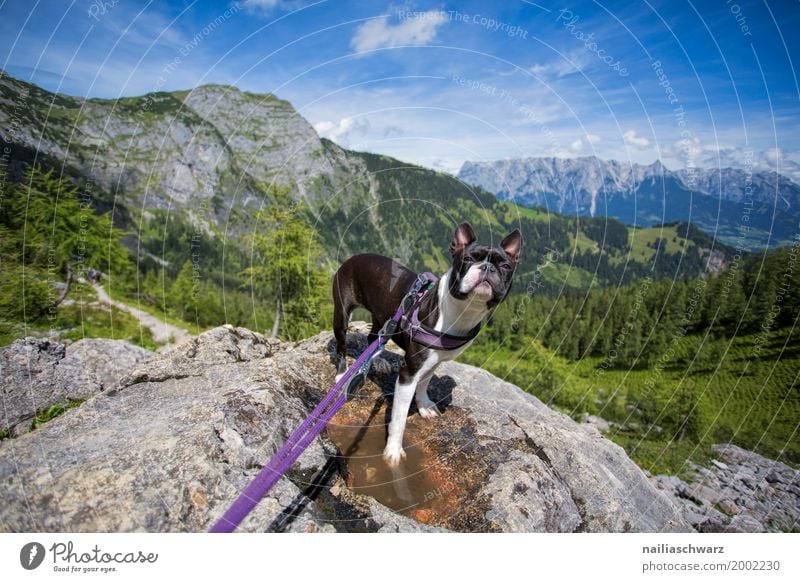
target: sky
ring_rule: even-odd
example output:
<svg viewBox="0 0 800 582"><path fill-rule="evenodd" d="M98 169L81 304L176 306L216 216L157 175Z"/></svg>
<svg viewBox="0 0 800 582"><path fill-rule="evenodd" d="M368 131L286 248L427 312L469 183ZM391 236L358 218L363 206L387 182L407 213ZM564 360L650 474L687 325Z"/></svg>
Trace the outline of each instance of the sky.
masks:
<svg viewBox="0 0 800 582"><path fill-rule="evenodd" d="M195 87L205 83L226 83L251 92L271 93L289 101L322 135L350 149L380 153L453 174L466 162L538 156L589 156L648 164L660 159L667 167L728 167L778 171L800 182L800 178L800 0L527 1L471 2L300 0L182 1L84 0L0 1L0 69L50 90L78 96L111 98Z"/></svg>

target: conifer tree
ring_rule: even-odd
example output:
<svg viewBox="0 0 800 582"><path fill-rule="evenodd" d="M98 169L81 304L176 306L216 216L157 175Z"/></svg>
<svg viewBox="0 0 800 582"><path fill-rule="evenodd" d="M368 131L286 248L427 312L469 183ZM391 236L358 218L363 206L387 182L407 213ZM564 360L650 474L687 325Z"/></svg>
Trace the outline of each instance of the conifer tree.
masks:
<svg viewBox="0 0 800 582"><path fill-rule="evenodd" d="M252 263L242 273L248 277L247 284L252 286L256 293L271 296L275 303L275 313L271 335L274 339L279 335L284 315L290 315L288 335L293 335L316 326L320 316L320 304L327 295L327 277L321 267L322 249L313 230L306 222L307 204L293 202L288 189L272 188L270 192L270 204L258 214L256 231L252 238Z"/></svg>

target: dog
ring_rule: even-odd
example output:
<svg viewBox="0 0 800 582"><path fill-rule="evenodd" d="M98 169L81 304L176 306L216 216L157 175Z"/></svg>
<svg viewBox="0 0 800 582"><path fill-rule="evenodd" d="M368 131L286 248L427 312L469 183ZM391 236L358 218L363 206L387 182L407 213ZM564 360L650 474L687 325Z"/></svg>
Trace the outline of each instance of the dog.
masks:
<svg viewBox="0 0 800 582"><path fill-rule="evenodd" d="M471 344L478 329L487 316L509 293L522 248L522 236L518 228L507 235L496 248L480 245L470 224L464 221L455 230L449 250L452 256L451 266L424 298L419 307L418 317L421 324L430 330L449 337L458 336L465 341L456 349L433 349L413 340L405 329L391 337L405 352L405 363L401 368L394 392L388 435L383 457L389 467L396 467L405 456L402 441L411 400L415 395L418 412L424 419L438 416L437 405L428 398L427 388L434 371L441 362L453 360ZM337 381L346 371L346 335L350 314L358 305L366 309L372 314L371 343L387 321L392 318L401 302L415 282L417 275L411 270L387 257L374 254L359 254L345 261L334 275L333 286L334 316L333 320L336 350Z"/></svg>

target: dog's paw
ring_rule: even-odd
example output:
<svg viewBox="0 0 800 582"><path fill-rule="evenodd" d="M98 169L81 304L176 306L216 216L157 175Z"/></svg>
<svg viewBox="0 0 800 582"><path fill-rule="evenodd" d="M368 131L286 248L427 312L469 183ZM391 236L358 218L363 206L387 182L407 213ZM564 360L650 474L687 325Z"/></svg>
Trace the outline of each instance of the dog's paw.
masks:
<svg viewBox="0 0 800 582"><path fill-rule="evenodd" d="M417 398L416 402L418 411L421 417L426 418L433 418L440 415L437 407L435 403L426 396L423 398Z"/></svg>
<svg viewBox="0 0 800 582"><path fill-rule="evenodd" d="M383 452L383 458L389 467L397 467L400 463L400 461L406 459L406 454L402 447L403 446L394 446L389 444L388 443Z"/></svg>

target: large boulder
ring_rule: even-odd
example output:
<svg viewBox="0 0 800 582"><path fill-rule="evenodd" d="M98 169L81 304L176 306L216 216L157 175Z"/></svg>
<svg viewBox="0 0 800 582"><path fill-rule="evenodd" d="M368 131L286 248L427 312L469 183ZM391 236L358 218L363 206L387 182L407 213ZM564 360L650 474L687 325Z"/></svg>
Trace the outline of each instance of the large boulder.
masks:
<svg viewBox="0 0 800 582"><path fill-rule="evenodd" d="M389 353L385 360L388 375L372 377L355 398L339 412L326 434L315 440L290 471L242 524L241 531L649 531L692 531L676 506L656 488L620 448L593 428L575 422L517 388L477 368L456 363L441 366L429 390L444 412L436 419L424 419L412 412L405 440L409 459L394 473L380 459L391 389L401 360ZM333 383L332 334L326 332L296 344L276 342L248 330L224 326L182 343L171 353L140 365L115 385L29 434L7 441L0 451L0 531L204 531L213 524ZM354 356L366 345L364 334L350 334L349 351Z"/></svg>
<svg viewBox="0 0 800 582"><path fill-rule="evenodd" d="M136 366L150 359L155 354L126 341L106 339L83 339L67 345L50 339L29 337L15 341L7 347L0 349L0 383L2 390L3 417L0 421L0 428L14 436L29 431L37 412L45 410L54 405L84 400L114 385L124 375Z"/></svg>

